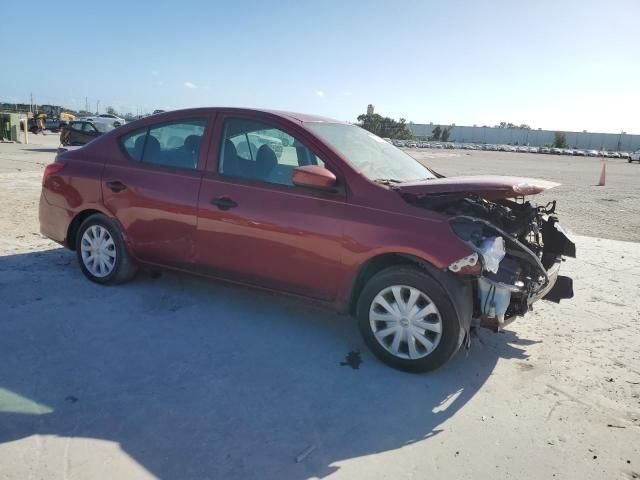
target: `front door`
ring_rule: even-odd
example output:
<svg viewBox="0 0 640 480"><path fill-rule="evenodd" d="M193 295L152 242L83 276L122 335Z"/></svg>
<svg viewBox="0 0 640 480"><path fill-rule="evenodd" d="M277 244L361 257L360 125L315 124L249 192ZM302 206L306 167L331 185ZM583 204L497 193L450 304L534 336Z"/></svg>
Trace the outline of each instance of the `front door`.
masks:
<svg viewBox="0 0 640 480"><path fill-rule="evenodd" d="M217 156L218 171L205 173L200 192L197 237L197 262L215 275L242 282L326 300L333 300L342 270L343 213L345 198L344 189L328 192L297 187L291 183L291 173L296 166L307 164L325 165L311 150L283 129L248 118L222 118L221 141L212 146L210 154Z"/></svg>
<svg viewBox="0 0 640 480"><path fill-rule="evenodd" d="M146 262L187 269L194 260L194 241L197 216L197 202L205 156L200 149L207 128L208 118L204 116L200 118L187 118L145 127L128 133L121 138L122 154L106 164L102 179L102 187L105 206L124 228L129 247L136 258Z"/></svg>
<svg viewBox="0 0 640 480"><path fill-rule="evenodd" d="M88 143L100 135L100 133L93 124L85 121L82 125L82 131L80 134L80 144L84 144Z"/></svg>

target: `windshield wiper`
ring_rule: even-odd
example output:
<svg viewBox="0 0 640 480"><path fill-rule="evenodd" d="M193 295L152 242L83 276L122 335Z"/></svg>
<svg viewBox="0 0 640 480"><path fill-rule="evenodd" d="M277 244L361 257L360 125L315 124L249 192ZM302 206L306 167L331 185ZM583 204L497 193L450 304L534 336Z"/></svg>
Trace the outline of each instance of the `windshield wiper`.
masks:
<svg viewBox="0 0 640 480"><path fill-rule="evenodd" d="M394 184L398 183L402 183L402 181L396 179L388 178L386 179L380 178L372 180L376 183L378 183L386 185Z"/></svg>

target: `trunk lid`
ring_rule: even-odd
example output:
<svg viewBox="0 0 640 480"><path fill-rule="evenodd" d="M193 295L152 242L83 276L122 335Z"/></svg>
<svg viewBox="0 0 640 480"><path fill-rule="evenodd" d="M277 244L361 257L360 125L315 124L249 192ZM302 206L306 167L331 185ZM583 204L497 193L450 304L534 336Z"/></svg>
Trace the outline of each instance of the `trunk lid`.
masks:
<svg viewBox="0 0 640 480"><path fill-rule="evenodd" d="M400 193L414 195L419 197L426 196L458 193L474 194L489 200L495 200L519 197L538 194L561 184L546 180L523 177L487 175L485 176L466 176L437 178L396 184L391 187Z"/></svg>

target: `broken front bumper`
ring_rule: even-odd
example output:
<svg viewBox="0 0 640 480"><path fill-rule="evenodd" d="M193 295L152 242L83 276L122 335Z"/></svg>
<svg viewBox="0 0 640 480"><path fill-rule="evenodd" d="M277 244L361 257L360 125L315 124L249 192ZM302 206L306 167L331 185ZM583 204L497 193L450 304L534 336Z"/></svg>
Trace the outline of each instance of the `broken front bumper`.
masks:
<svg viewBox="0 0 640 480"><path fill-rule="evenodd" d="M535 283L533 287L529 286L519 278L517 260L505 258L496 274L488 273L478 278L477 291L478 295L480 315L479 319L480 325L499 330L530 310L533 303L541 299L556 302L573 297L573 284L572 279L566 276L559 275L560 266L564 256L575 257L575 244L570 239L554 217L550 217L544 225L543 230L544 246L542 258L538 263L541 276L540 281Z"/></svg>

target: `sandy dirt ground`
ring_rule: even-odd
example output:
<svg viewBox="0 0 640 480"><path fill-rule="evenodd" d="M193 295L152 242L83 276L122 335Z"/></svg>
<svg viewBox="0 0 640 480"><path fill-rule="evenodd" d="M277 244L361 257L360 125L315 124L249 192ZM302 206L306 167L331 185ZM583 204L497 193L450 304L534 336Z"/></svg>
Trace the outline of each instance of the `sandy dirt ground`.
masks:
<svg viewBox="0 0 640 480"><path fill-rule="evenodd" d="M615 164L610 185L591 195L598 162L560 158L496 154L496 162L485 154L426 157L435 168L449 174L462 173L471 162L475 173L495 172L565 180L565 191L558 189L563 221L577 232L578 259L566 261L564 273L574 277L576 298L558 305L540 302L534 311L498 335L483 330L472 340L469 352L462 351L446 367L427 375L408 375L383 366L367 352L353 321L295 300L172 273L153 275L143 271L134 282L119 287L103 288L84 280L74 255L38 235L37 205L43 166L52 160L57 137L33 137L31 146L0 144L0 426L0 479L308 479L424 479L640 479L640 250L635 242L605 239L638 240L639 206L621 197L638 193L629 177L640 180L640 166ZM343 364L349 352L360 352L362 363L355 369ZM584 172L572 174L568 163L584 165ZM637 227L628 231L626 218ZM588 205L601 206L595 215ZM618 202L599 201L610 196Z"/></svg>

